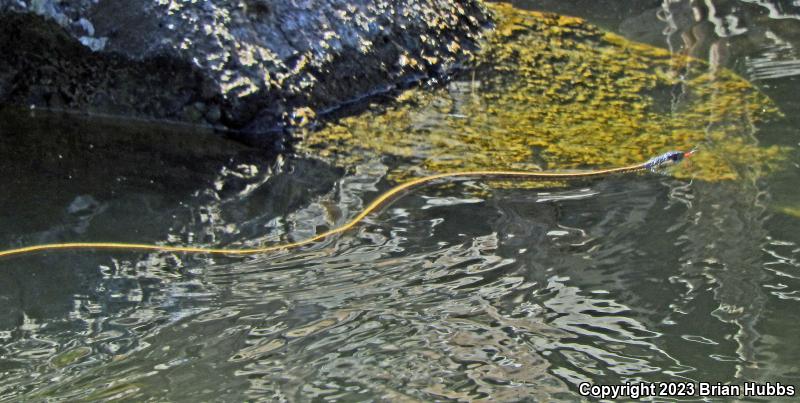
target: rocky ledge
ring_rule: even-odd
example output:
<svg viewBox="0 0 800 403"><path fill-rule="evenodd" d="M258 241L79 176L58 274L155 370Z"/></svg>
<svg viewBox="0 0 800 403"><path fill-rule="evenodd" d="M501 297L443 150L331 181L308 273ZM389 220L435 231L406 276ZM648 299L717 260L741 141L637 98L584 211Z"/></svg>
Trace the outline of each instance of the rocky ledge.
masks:
<svg viewBox="0 0 800 403"><path fill-rule="evenodd" d="M215 0L195 2L175 0L0 0L0 105L14 105L192 123L232 129L247 140L268 145L278 136L269 134L294 125L302 125L345 104L413 80L446 73L468 57L490 18L479 0Z"/></svg>

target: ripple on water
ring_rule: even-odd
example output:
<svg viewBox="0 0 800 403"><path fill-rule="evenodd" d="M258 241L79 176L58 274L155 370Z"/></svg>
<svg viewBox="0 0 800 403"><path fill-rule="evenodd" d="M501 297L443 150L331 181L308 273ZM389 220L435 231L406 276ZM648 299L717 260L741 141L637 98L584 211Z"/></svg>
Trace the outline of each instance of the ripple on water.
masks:
<svg viewBox="0 0 800 403"><path fill-rule="evenodd" d="M796 379L798 315L798 240L791 220L780 237L769 233L782 225L764 219L761 168L728 171L707 173L721 182L681 181L667 176L631 175L570 184L540 183L525 186L479 181L421 189L371 216L352 231L299 249L241 258L152 254L45 255L8 263L15 286L2 288L1 302L12 307L0 313L0 395L9 400L273 400L576 400L576 384L674 380ZM571 18L519 16L504 10L516 23L506 27L511 36L522 37L527 23L554 32L554 42L534 42L555 52L532 54L540 70L525 70L546 84L524 83L525 92L503 90L527 74L513 74L486 81L498 88L481 88L477 80L455 82L445 90L447 101L435 100L417 117L408 98L396 109L339 126L331 133L356 139L357 146L376 146L382 154L326 148L320 153L357 160L340 173L306 160L281 161L268 170L233 162L173 211L157 212L166 242L251 247L297 240L343 224L396 178L438 170L462 168L465 162L537 169L536 165L602 165L604 161L627 161L655 144L702 139L735 145L720 152L736 162L777 156L753 145L764 95L735 79L733 97L715 79L734 80L728 73L706 74L706 65L609 39L598 53L589 44L605 35ZM92 210L91 223L72 221L41 236L91 233L99 221L116 222L115 214L133 204L108 202L97 192L80 192L58 207L74 214ZM590 75L576 94L565 79L551 86L551 78L565 63ZM628 80L623 69L597 73L604 63L587 63L584 56L612 57L613 65L638 69ZM777 71L753 58L754 77L771 78ZM649 93L609 92L619 84ZM456 119L470 123L463 131L446 127ZM504 130L508 135L500 142L485 133ZM748 177L746 183L721 181L731 175ZM661 69L643 74L651 57ZM319 136L335 148L341 138ZM141 194L143 202L154 203L160 198ZM56 287L40 287L44 275ZM635 142L617 148L607 141ZM406 133L409 125L429 131ZM524 53L502 52L505 59Z"/></svg>

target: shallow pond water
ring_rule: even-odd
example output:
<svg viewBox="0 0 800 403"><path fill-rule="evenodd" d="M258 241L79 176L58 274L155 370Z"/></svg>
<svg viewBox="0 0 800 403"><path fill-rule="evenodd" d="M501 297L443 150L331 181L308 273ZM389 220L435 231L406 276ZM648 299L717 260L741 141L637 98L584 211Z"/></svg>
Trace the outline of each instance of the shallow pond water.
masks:
<svg viewBox="0 0 800 403"><path fill-rule="evenodd" d="M240 247L303 239L345 222L381 192L401 181L428 173L471 168L576 169L630 164L672 148L701 147L697 159L677 170L563 183L472 182L424 188L395 201L351 232L299 249L243 258L163 253L99 252L44 253L0 260L0 401L109 399L165 401L248 400L426 401L430 400L573 401L581 398L579 385L651 382L770 382L799 387L800 273L798 129L797 22L789 5L769 8L769 1L694 2L560 2L516 2L518 6L584 16L601 28L573 19L493 7L502 18L491 50L470 70L443 86L401 94L399 99L306 134L296 155L267 156L208 134L199 136L184 129L130 123L125 128L74 117L53 118L8 112L0 119L3 189L0 240L2 247L61 241L117 241ZM605 29L649 45L631 43Z"/></svg>

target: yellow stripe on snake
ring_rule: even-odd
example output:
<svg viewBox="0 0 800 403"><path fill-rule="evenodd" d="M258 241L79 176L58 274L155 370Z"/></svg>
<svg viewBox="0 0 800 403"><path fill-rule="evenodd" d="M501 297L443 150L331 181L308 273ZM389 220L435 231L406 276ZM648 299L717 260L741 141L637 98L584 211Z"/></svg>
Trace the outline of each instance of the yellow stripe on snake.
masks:
<svg viewBox="0 0 800 403"><path fill-rule="evenodd" d="M357 215L345 224L312 237L299 241L256 248L211 248L201 247L109 242L78 242L41 244L0 251L0 258L37 252L63 250L77 250L81 249L104 250L152 251L186 253L232 255L253 255L300 247L349 230L359 224L362 220L385 204L405 191L443 179L451 181L478 178L508 178L528 180L574 180L655 169L664 165L677 163L694 152L670 151L643 163L615 168L577 172L538 172L490 170L443 173L423 177L400 184L381 194Z"/></svg>

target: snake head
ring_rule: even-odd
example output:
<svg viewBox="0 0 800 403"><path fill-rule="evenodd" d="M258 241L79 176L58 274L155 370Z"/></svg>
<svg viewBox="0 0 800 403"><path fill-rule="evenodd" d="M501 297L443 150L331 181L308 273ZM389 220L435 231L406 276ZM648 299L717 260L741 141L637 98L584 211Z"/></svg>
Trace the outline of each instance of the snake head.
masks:
<svg viewBox="0 0 800 403"><path fill-rule="evenodd" d="M675 165L681 162L684 158L688 158L698 150L694 149L688 152L678 151L670 151L649 160L645 163L645 168L652 170L671 165Z"/></svg>

